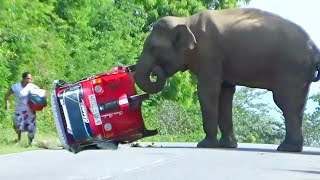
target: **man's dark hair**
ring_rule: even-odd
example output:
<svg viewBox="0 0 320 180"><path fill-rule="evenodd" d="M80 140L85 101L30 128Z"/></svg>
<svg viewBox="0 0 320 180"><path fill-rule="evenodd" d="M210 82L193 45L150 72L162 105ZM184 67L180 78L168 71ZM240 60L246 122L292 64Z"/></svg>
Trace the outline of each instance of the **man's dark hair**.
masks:
<svg viewBox="0 0 320 180"><path fill-rule="evenodd" d="M31 73L27 72L23 72L22 74L22 78L24 79Z"/></svg>

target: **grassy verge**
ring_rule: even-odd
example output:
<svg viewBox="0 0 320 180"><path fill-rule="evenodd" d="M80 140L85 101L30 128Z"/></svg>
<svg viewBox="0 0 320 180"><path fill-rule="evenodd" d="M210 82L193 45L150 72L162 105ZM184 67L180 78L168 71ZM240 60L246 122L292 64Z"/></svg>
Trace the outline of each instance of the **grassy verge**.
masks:
<svg viewBox="0 0 320 180"><path fill-rule="evenodd" d="M144 138L139 140L141 142L197 142L203 139L196 140L195 138L189 139L189 137L185 136L169 135L165 135L159 136L161 135L156 135L156 136Z"/></svg>
<svg viewBox="0 0 320 180"><path fill-rule="evenodd" d="M197 114L187 111L180 106L182 105L169 101L165 101L162 105L152 111L146 111L144 114L144 119L148 129L153 129L157 128L159 130L159 134L151 137L140 139L143 142L199 142L204 136L201 123ZM33 146L28 148L27 143L27 133L23 133L21 142L15 144L16 135L12 127L12 116L13 112L9 111L4 113L2 121L0 121L0 132L3 136L0 136L0 154L7 154L39 149L56 149L60 147L60 142L56 133L52 112L49 106L37 114L37 131Z"/></svg>
<svg viewBox="0 0 320 180"><path fill-rule="evenodd" d="M1 129L2 136L0 138L0 155L7 154L17 153L26 151L42 149L57 149L60 147L60 143L58 138L57 136L53 134L49 134L42 132L37 133L33 143L31 147L28 146L28 142L27 133L22 133L22 137L20 142L15 142L16 137L17 137L13 129Z"/></svg>
<svg viewBox="0 0 320 180"><path fill-rule="evenodd" d="M4 136L0 137L0 155L16 153L27 151L43 149L59 149L61 148L61 144L56 134L47 134L43 132L39 132L37 133L34 141L32 146L28 148L28 142L27 133L23 133L21 141L17 143L13 141L16 139L16 135L13 129L2 129L4 132ZM197 133L192 134L185 135L187 134L179 135L158 135L160 134L150 137L144 138L138 141L145 142L196 142L200 140L201 140L202 136Z"/></svg>

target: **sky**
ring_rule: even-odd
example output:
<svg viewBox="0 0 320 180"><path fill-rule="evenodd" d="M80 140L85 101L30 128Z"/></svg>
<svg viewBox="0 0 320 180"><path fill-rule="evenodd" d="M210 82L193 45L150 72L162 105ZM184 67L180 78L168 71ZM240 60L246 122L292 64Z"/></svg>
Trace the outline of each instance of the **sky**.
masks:
<svg viewBox="0 0 320 180"><path fill-rule="evenodd" d="M310 35L312 40L317 44L318 48L320 48L320 0L251 0L251 2L244 7L252 7L257 8L271 12L279 15L294 22L299 25L303 27L306 32ZM320 92L320 83L319 81L315 83L312 83L310 89L309 93L309 97L314 94ZM268 92L260 101L266 102L272 106L277 108L273 101L272 94L271 92ZM308 99L305 112L313 112L316 107L317 107L317 103L313 102L314 101ZM275 118L279 118L280 114L273 112L272 114Z"/></svg>

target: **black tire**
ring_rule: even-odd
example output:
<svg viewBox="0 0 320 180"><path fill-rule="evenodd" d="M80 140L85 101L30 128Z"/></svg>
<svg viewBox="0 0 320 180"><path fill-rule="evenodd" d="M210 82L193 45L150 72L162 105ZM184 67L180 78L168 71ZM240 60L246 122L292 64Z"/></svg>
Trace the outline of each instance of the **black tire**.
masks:
<svg viewBox="0 0 320 180"><path fill-rule="evenodd" d="M129 72L135 72L136 66L137 65L130 65L125 68L127 68Z"/></svg>
<svg viewBox="0 0 320 180"><path fill-rule="evenodd" d="M73 153L76 154L80 152L82 150L80 146L78 145L71 147L67 149L68 151Z"/></svg>
<svg viewBox="0 0 320 180"><path fill-rule="evenodd" d="M117 150L119 145L119 142L117 141L111 140L113 141L110 141L99 144L96 145L97 149L112 150Z"/></svg>
<svg viewBox="0 0 320 180"><path fill-rule="evenodd" d="M56 84L55 84L54 88L57 89L61 87L66 86L68 83L63 80L57 80Z"/></svg>

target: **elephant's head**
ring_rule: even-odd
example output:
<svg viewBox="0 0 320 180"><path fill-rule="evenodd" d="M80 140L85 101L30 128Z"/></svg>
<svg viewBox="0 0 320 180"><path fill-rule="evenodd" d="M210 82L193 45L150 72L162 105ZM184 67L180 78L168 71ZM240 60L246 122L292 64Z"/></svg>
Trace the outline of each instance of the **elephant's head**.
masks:
<svg viewBox="0 0 320 180"><path fill-rule="evenodd" d="M188 51L192 51L196 46L196 39L194 35L190 29L186 24L185 18L171 17L166 17L161 19L155 23L152 30L150 34L145 41L144 44L143 50L136 65L135 80L138 86L144 91L151 94L156 93L162 90L165 84L167 78L173 75L177 72L181 70L185 70L186 65L184 61L184 54ZM151 75L155 75L156 79L154 82L150 79Z"/></svg>

